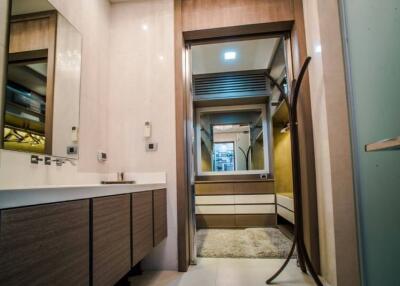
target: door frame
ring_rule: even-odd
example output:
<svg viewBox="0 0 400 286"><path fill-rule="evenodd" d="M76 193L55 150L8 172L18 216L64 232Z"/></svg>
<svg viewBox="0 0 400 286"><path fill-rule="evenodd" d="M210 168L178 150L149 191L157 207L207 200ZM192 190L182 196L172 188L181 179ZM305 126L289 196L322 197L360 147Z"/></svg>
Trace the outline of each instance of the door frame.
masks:
<svg viewBox="0 0 400 286"><path fill-rule="evenodd" d="M247 37L251 38L284 35L290 36L293 30L294 25L294 21L285 21L277 23L269 23L240 26L231 29L221 28L197 31L182 32L182 21L181 0L175 0L175 87L176 95L175 99L176 115L177 189L178 242L178 271L187 271L191 258L191 244L193 241L190 236L190 225L191 215L189 211L192 198L191 197L190 175L188 171L188 160L189 152L187 144L187 125L188 103L187 92L190 82L187 78L186 42L191 42L224 41ZM311 257L316 269L319 269L319 250L318 227L316 196L315 170L314 167L314 150L312 132L311 111L306 119L303 118L303 124L309 132L305 137L304 151L307 155L307 160L303 169L304 175L303 181L307 188L311 194L306 197L307 201L304 205L308 210L305 217L312 222L308 224L308 228L309 249L311 249ZM288 67L288 74L294 74L295 67ZM310 111L310 105L308 102L308 108ZM297 47L291 46L292 49Z"/></svg>

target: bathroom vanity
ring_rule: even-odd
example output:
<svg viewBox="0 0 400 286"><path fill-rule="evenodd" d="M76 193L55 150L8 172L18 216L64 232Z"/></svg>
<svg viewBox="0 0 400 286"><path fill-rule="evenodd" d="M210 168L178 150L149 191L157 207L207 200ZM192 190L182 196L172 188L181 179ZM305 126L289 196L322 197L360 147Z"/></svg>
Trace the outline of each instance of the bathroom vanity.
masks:
<svg viewBox="0 0 400 286"><path fill-rule="evenodd" d="M0 285L113 285L126 275L129 271L167 237L167 221L166 188L164 184L136 185L106 185L41 187L12 190L0 190Z"/></svg>

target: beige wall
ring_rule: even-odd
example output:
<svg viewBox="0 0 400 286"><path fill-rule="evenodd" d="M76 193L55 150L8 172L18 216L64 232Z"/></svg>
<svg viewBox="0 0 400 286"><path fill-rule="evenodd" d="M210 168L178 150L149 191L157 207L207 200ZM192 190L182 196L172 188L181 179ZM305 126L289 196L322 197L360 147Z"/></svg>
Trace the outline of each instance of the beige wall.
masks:
<svg viewBox="0 0 400 286"><path fill-rule="evenodd" d="M111 10L109 74L109 89L107 133L108 138L107 142L110 156L109 171L142 171L149 172L166 171L168 188L168 239L157 248L152 256L147 259L144 267L156 269L177 269L176 175L175 128L174 58L173 0L138 0L124 3L113 4ZM144 121L150 121L152 125L152 136L151 141L158 143L158 150L154 152L145 152Z"/></svg>
<svg viewBox="0 0 400 286"><path fill-rule="evenodd" d="M356 230L354 215L353 187L348 119L341 36L339 18L338 1L332 0L323 1L313 0L304 0L304 12L308 54L313 57L309 71L315 150L318 203L319 228L321 257L321 268L324 278L332 285L359 285L358 272Z"/></svg>

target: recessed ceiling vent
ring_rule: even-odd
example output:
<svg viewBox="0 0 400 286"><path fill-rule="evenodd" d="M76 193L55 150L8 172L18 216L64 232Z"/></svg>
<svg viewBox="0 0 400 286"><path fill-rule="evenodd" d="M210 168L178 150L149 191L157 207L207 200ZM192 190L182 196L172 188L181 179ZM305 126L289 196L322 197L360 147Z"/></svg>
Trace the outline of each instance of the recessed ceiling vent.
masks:
<svg viewBox="0 0 400 286"><path fill-rule="evenodd" d="M219 99L223 99L243 97L269 96L271 93L269 80L266 77L266 70L257 70L255 71L234 72L194 75L193 78L193 85L194 97L198 100Z"/></svg>

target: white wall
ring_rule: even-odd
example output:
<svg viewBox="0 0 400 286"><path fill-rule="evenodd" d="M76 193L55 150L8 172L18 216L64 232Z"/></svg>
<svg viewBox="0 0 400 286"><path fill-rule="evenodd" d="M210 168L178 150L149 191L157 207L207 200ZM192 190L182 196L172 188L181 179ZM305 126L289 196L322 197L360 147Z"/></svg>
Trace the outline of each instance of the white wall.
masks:
<svg viewBox="0 0 400 286"><path fill-rule="evenodd" d="M166 171L168 188L168 239L157 248L144 264L145 268L177 270L176 166L175 137L175 103L174 80L174 33L173 0L138 0L130 2L112 4L111 11L109 78L108 121L106 127L108 131L109 168L110 172L123 171L135 172L139 171L150 172ZM158 143L158 152L145 152L144 121L151 121L153 130L151 140Z"/></svg>

